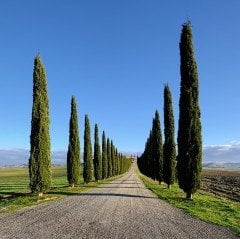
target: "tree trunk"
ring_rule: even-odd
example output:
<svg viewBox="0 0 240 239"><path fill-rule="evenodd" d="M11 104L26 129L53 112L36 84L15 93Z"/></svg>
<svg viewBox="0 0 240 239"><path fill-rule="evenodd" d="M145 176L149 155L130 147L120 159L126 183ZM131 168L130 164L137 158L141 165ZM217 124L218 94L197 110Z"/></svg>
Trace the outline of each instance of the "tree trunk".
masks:
<svg viewBox="0 0 240 239"><path fill-rule="evenodd" d="M186 192L186 199L188 200L192 200L193 198L193 197L192 193L188 192L187 194Z"/></svg>
<svg viewBox="0 0 240 239"><path fill-rule="evenodd" d="M70 184L69 183L69 187L74 188L75 184L74 186L74 183Z"/></svg>
<svg viewBox="0 0 240 239"><path fill-rule="evenodd" d="M171 189L171 185L169 183L168 185L168 189Z"/></svg>

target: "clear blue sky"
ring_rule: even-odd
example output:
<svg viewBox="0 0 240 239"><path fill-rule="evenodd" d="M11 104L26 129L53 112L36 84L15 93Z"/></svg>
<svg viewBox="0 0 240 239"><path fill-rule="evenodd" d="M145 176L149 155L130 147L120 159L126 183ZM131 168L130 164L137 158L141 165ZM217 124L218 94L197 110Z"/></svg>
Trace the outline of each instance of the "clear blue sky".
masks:
<svg viewBox="0 0 240 239"><path fill-rule="evenodd" d="M87 0L38 1L28 0L0 1L0 108L1 112L0 123L0 148L29 148L29 144L32 98L32 81L33 61L36 54L40 52L47 74L51 122L51 141L53 150L67 150L68 138L68 128L70 113L70 100L72 95L76 96L78 106L81 140L82 145L84 114L89 114L93 131L93 123L98 123L100 130L105 130L108 137L112 138L120 151L142 151L151 126L154 110L159 109L161 116L161 123L163 127L163 89L165 83L169 83L173 96L176 124L178 120L178 108L180 75L179 70L179 42L181 26L187 19L191 20L193 27L195 54L198 65L200 88L200 102L202 114L203 138L204 145L223 144L233 141L240 141L240 27L240 0L204 0L200 1L186 0L161 1L157 0Z"/></svg>

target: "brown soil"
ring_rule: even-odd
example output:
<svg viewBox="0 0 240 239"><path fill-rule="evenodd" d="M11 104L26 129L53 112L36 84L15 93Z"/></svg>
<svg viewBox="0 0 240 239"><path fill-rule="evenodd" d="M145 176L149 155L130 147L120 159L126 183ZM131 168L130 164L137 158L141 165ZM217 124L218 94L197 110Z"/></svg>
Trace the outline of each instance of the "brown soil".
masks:
<svg viewBox="0 0 240 239"><path fill-rule="evenodd" d="M202 187L201 189L207 192L214 194L214 195L230 199L236 201L240 202L240 171L233 171L213 170L203 170Z"/></svg>

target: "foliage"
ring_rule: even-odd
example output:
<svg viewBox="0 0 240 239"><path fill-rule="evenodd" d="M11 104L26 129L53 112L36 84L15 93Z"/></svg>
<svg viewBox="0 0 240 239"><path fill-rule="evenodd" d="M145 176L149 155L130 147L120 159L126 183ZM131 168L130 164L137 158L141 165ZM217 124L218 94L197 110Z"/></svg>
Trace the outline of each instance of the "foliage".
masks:
<svg viewBox="0 0 240 239"><path fill-rule="evenodd" d="M159 113L157 110L155 113L155 118L153 119L152 134L152 157L154 161L154 164L152 165L154 168L154 174L152 178L161 182L163 181L163 154L162 135L160 125L160 118Z"/></svg>
<svg viewBox="0 0 240 239"><path fill-rule="evenodd" d="M160 182L164 181L163 180L163 153L162 136L160 124L160 119L158 111L155 111L155 116L152 123L152 127L145 145L145 149L142 155L138 158L137 163L138 161L138 166L141 172L155 180L157 180Z"/></svg>
<svg viewBox="0 0 240 239"><path fill-rule="evenodd" d="M107 150L107 146L105 133L103 130L102 139L102 178L104 179L108 177L108 165Z"/></svg>
<svg viewBox="0 0 240 239"><path fill-rule="evenodd" d="M199 94L198 89L198 82L197 65L194 57L194 53L192 41L192 34L190 22L188 22L183 25L182 30L180 44L180 58L181 66L180 64L181 78L180 96L179 107L179 117L178 140L177 172L179 185L187 194L187 198L191 198L192 194L196 192L200 188L202 164L202 141L201 132L200 111L198 101Z"/></svg>
<svg viewBox="0 0 240 239"><path fill-rule="evenodd" d="M94 172L95 180L97 181L101 179L102 179L102 164L101 151L99 143L98 128L97 124L95 124L94 142Z"/></svg>
<svg viewBox="0 0 240 239"><path fill-rule="evenodd" d="M79 138L78 121L77 110L76 101L74 97L72 97L71 102L71 114L69 126L69 142L67 156L67 176L69 184L69 185L73 186L78 183L78 182L80 175L80 142Z"/></svg>
<svg viewBox="0 0 240 239"><path fill-rule="evenodd" d="M108 177L111 177L112 175L112 169L111 154L111 147L110 140L111 139L107 138L107 154L108 168Z"/></svg>
<svg viewBox="0 0 240 239"><path fill-rule="evenodd" d="M32 193L37 193L41 194L45 192L50 188L51 180L51 165L50 144L49 123L50 125L49 112L49 106L47 88L46 76L45 71L40 55L37 55L34 60L33 81L33 94L32 117L31 124L30 147L29 170L30 184L30 188Z"/></svg>
<svg viewBox="0 0 240 239"><path fill-rule="evenodd" d="M85 115L85 122L84 139L84 168L83 175L84 181L85 183L89 183L93 178L93 166L92 149L91 141L90 124L88 115Z"/></svg>
<svg viewBox="0 0 240 239"><path fill-rule="evenodd" d="M168 85L166 85L164 89L164 135L165 137L163 155L164 155L163 170L164 182L167 183L168 187L174 183L175 177L176 156L176 148L174 136L174 130L175 132L174 123L174 117L172 105L172 97L170 89Z"/></svg>
<svg viewBox="0 0 240 239"><path fill-rule="evenodd" d="M111 163L112 165L111 170L112 168L111 175L114 176L115 174L115 149L112 139L111 141L110 146L111 150L110 148L111 152Z"/></svg>

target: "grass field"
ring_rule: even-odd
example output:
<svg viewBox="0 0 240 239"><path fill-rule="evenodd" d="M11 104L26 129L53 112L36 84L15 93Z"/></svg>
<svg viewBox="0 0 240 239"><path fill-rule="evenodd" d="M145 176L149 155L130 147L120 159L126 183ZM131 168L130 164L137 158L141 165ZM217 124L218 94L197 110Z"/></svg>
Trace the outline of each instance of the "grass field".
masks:
<svg viewBox="0 0 240 239"><path fill-rule="evenodd" d="M179 208L196 217L200 218L201 220L230 228L238 234L240 234L240 203L236 202L223 198L213 196L201 191L194 195L194 200L190 201L185 199L185 193L175 183L170 190L166 188L168 187L164 184L158 185L160 184L143 175L138 172L139 175L145 186L155 193L158 197Z"/></svg>
<svg viewBox="0 0 240 239"><path fill-rule="evenodd" d="M80 179L79 185L73 188L69 188L68 185L66 173L66 167L60 166L52 167L52 186L49 192L41 197L38 197L30 194L29 183L28 168L24 167L12 168L0 168L0 213L5 212L10 212L24 207L36 205L51 200L55 200L68 195L75 195L87 190L91 188L97 187L100 185L111 181L119 176L97 182L92 182L87 184L83 184L83 178Z"/></svg>

